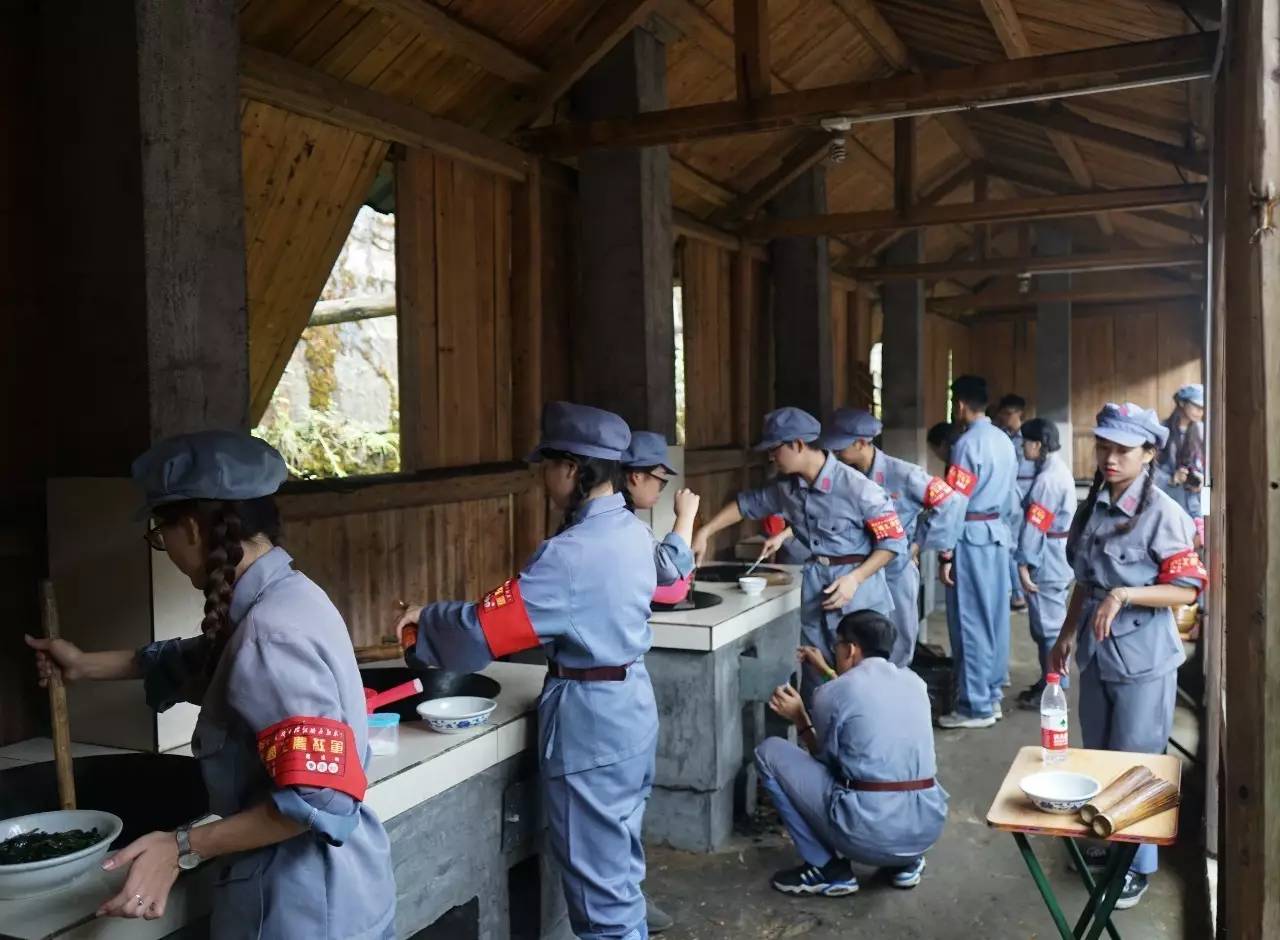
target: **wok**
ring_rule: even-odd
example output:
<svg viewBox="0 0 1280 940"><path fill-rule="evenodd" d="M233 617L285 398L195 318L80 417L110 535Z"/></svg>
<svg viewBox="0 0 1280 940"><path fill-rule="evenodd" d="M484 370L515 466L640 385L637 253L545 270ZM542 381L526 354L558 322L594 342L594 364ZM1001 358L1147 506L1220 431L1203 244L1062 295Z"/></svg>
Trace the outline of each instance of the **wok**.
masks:
<svg viewBox="0 0 1280 940"><path fill-rule="evenodd" d="M400 714L402 721L422 721L416 710L416 705L431 699L452 696L473 696L496 699L502 686L491 678L477 674L452 672L428 667L419 668L399 667L365 667L360 670L362 682L367 688L382 691L416 678L421 679L424 693L414 695L378 709L379 712Z"/></svg>

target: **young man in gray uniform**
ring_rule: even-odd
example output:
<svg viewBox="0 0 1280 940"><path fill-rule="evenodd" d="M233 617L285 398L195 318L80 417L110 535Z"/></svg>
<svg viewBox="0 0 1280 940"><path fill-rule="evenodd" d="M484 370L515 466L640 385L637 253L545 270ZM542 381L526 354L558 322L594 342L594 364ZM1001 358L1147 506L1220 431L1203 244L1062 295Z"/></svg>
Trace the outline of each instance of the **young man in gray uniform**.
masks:
<svg viewBox="0 0 1280 940"><path fill-rule="evenodd" d="M936 781L936 763L926 683L910 671L889 662L896 630L885 616L863 609L841 619L835 643L835 669L815 692L811 719L796 690L786 684L776 689L770 703L772 710L795 724L803 749L780 737L767 738L755 751L756 766L804 863L773 875L772 887L788 894L838 896L856 893L859 885L849 862L891 869L894 887L911 888L919 883L925 864L924 853L936 843L945 825L949 795ZM802 647L799 658L819 667L822 654Z"/></svg>

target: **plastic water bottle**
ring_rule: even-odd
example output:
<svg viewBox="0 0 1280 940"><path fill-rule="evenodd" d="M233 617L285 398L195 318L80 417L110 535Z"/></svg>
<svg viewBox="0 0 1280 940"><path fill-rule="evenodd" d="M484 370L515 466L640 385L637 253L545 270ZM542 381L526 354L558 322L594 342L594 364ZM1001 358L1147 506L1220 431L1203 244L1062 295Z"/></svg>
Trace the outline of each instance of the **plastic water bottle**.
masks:
<svg viewBox="0 0 1280 940"><path fill-rule="evenodd" d="M1048 673L1046 677L1046 685L1042 694L1040 707L1042 760L1044 764L1058 764L1066 759L1068 748L1068 706L1066 697L1060 685L1060 677L1058 673Z"/></svg>

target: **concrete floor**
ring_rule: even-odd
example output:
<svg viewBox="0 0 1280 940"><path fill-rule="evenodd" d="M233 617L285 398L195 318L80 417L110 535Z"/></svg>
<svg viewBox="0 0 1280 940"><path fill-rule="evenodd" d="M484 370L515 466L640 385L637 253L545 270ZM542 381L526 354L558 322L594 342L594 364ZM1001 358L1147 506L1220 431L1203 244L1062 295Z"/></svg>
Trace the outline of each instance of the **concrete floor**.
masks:
<svg viewBox="0 0 1280 940"><path fill-rule="evenodd" d="M848 938L853 930L885 938L1053 938L1058 935L1010 835L987 828L985 813L1019 746L1039 742L1038 713L1017 710L1012 695L1030 684L1039 671L1024 615L1014 615L1012 685L1006 701L1006 718L990 730L935 732L940 778L951 795L949 822L942 838L930 853L923 883L911 891L894 890L883 877L863 876L859 893L843 899L795 899L771 890L767 879L773 871L796 864L796 856L774 813L766 806L750 824L741 824L728 850L712 855L694 855L661 848L650 849L646 892L678 921L676 928L662 935L665 940L760 940ZM1194 767L1185 766L1181 844L1162 854L1162 867L1139 906L1116 914L1116 927L1126 939L1211 937L1206 915L1199 784ZM1065 867L1065 853L1056 842L1033 837L1033 845L1071 921L1087 899L1077 876ZM1194 753L1197 747L1194 716L1180 707L1174 739ZM931 623L931 640L945 647L945 620ZM1078 728L1072 725L1072 745L1078 745Z"/></svg>

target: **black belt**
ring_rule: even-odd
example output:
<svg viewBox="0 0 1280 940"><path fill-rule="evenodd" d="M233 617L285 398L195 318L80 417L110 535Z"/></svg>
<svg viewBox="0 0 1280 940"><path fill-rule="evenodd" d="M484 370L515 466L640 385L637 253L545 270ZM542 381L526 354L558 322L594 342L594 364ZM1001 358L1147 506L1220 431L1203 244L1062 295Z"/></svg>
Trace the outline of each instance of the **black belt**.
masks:
<svg viewBox="0 0 1280 940"><path fill-rule="evenodd" d="M864 781L845 778L840 779L841 787L850 790L869 792L902 792L929 789L935 785L935 779L931 777L917 780L897 782L889 781Z"/></svg>
<svg viewBox="0 0 1280 940"><path fill-rule="evenodd" d="M607 666L578 669L562 666L552 660L548 665L548 675L553 678L581 681L622 681L626 679L629 666Z"/></svg>
<svg viewBox="0 0 1280 940"><path fill-rule="evenodd" d="M863 554L855 555L830 556L826 555L814 555L813 559L816 563L824 565L857 565L862 563L866 560L867 556Z"/></svg>
<svg viewBox="0 0 1280 940"><path fill-rule="evenodd" d="M1051 539L1064 539L1069 537L1070 533L1069 531L1063 531L1061 532L1051 532L1046 534L1046 538Z"/></svg>
<svg viewBox="0 0 1280 940"><path fill-rule="evenodd" d="M965 521L993 521L1002 518L1000 514L996 513L966 513L965 517Z"/></svg>

